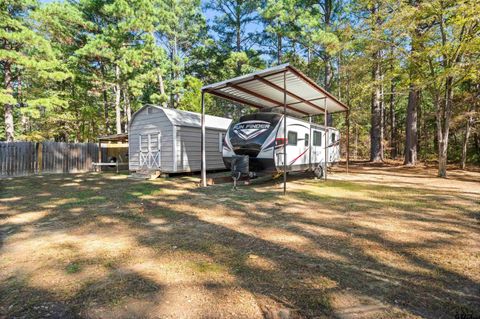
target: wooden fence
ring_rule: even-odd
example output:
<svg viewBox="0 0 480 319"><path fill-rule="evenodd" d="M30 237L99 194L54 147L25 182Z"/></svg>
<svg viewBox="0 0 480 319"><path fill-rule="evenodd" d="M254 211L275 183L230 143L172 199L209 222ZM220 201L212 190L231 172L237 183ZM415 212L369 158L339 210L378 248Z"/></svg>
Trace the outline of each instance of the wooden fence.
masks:
<svg viewBox="0 0 480 319"><path fill-rule="evenodd" d="M92 163L98 161L98 145L94 143L73 143L51 142L43 142L39 143L33 142L0 142L0 177L7 177L27 175L42 173L72 173L90 171L93 167Z"/></svg>

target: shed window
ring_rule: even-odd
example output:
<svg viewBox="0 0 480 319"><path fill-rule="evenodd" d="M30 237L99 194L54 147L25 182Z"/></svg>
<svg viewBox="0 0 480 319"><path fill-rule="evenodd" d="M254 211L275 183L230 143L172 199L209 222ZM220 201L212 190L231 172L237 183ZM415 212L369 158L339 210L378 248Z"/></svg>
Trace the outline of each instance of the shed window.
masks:
<svg viewBox="0 0 480 319"><path fill-rule="evenodd" d="M148 107L147 110L147 114L152 114L153 112L153 108L152 107Z"/></svg>
<svg viewBox="0 0 480 319"><path fill-rule="evenodd" d="M148 135L139 135L139 147L141 152L148 152L149 148L149 144L148 139L149 141Z"/></svg>
<svg viewBox="0 0 480 319"><path fill-rule="evenodd" d="M161 137L160 133L155 133L157 134L150 134L150 151L155 152L160 150L161 142Z"/></svg>
<svg viewBox="0 0 480 319"><path fill-rule="evenodd" d="M159 133L156 133L152 134L145 134L139 135L139 147L141 152L151 152L151 151L155 152L160 150L161 144L161 134Z"/></svg>
<svg viewBox="0 0 480 319"><path fill-rule="evenodd" d="M296 147L297 143L297 132L292 131L288 131L288 137L287 142L288 140L288 145L295 145Z"/></svg>
<svg viewBox="0 0 480 319"><path fill-rule="evenodd" d="M336 141L336 134L335 133L331 133L331 141L332 143Z"/></svg>
<svg viewBox="0 0 480 319"><path fill-rule="evenodd" d="M309 134L305 134L305 138L304 143L305 146L309 146Z"/></svg>
<svg viewBox="0 0 480 319"><path fill-rule="evenodd" d="M225 137L225 133L219 133L219 152L222 153L223 151L223 145Z"/></svg>
<svg viewBox="0 0 480 319"><path fill-rule="evenodd" d="M322 146L322 133L319 131L314 131L313 134L313 146Z"/></svg>

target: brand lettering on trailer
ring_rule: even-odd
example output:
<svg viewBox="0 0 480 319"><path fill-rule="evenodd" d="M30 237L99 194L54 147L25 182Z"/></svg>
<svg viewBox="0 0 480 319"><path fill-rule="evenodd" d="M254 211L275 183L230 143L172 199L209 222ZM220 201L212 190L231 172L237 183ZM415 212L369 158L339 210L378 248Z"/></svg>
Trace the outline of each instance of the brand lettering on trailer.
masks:
<svg viewBox="0 0 480 319"><path fill-rule="evenodd" d="M259 135L266 131L270 128L270 123L265 121L247 121L236 124L233 129L233 132L237 134L241 139L246 140L254 138Z"/></svg>

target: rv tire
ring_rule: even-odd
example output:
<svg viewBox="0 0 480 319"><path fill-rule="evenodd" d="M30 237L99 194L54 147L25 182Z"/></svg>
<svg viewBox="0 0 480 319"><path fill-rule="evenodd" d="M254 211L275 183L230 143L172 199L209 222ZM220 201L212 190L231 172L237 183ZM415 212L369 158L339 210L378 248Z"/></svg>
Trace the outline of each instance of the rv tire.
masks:
<svg viewBox="0 0 480 319"><path fill-rule="evenodd" d="M323 167L322 165L318 165L314 170L313 172L316 178L322 178L323 176Z"/></svg>

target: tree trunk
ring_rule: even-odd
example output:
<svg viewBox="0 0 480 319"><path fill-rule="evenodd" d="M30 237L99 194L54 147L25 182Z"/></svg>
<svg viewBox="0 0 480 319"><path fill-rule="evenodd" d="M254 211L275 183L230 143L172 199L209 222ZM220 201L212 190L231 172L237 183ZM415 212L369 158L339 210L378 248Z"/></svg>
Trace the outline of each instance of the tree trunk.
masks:
<svg viewBox="0 0 480 319"><path fill-rule="evenodd" d="M236 15L236 31L235 29L236 35L236 44L235 51L237 52L241 52L241 18L239 10L237 10ZM241 73L241 65L240 61L237 61L237 75L240 75ZM242 5L240 4L237 2L238 5Z"/></svg>
<svg viewBox="0 0 480 319"><path fill-rule="evenodd" d="M162 96L165 96L165 91L163 79L162 75L159 71L157 74L157 78L159 87L159 91ZM162 107L167 107L167 105L165 101L164 101L161 103Z"/></svg>
<svg viewBox="0 0 480 319"><path fill-rule="evenodd" d="M438 176L441 177L446 177L447 154L447 150L448 144L446 140L442 139L443 140L439 140L438 161L439 165L438 170Z"/></svg>
<svg viewBox="0 0 480 319"><path fill-rule="evenodd" d="M280 65L282 62L282 37L278 32L277 35L277 42L278 40L277 49L277 63Z"/></svg>
<svg viewBox="0 0 480 319"><path fill-rule="evenodd" d="M106 89L104 87L103 91L103 95L104 113L104 117L105 133L108 135L110 131L110 127L108 104L108 97Z"/></svg>
<svg viewBox="0 0 480 319"><path fill-rule="evenodd" d="M434 96L434 104L436 112L436 128L437 144L438 148L437 149L438 159L439 165L438 176L442 176L442 173L440 170L441 167L445 168L446 164L446 163L441 164L442 157L441 155L443 151L444 147L443 139L442 118L443 109L440 103L439 97L437 93L437 96ZM443 175L446 175L446 170L445 172L444 170Z"/></svg>
<svg viewBox="0 0 480 319"><path fill-rule="evenodd" d="M382 114L381 109L379 79L380 81L380 66L378 61L380 57L379 51L376 51L373 56L374 63L372 71L372 81L374 82L374 86L372 94L371 107L371 125L370 136L371 140L370 159L373 162L379 162L383 160L382 151L381 130Z"/></svg>
<svg viewBox="0 0 480 319"><path fill-rule="evenodd" d="M462 150L461 169L465 169L466 165L467 150L468 146L468 142L470 134L471 129L471 125L473 122L472 106L470 106L469 109L469 114L467 115L467 119L466 123L465 132L464 138L462 146Z"/></svg>
<svg viewBox="0 0 480 319"><path fill-rule="evenodd" d="M124 119L127 112L127 105L125 97L125 92L123 88L122 90L124 103L123 104L123 109ZM123 123L123 131L126 132L128 131L128 122L126 119Z"/></svg>
<svg viewBox="0 0 480 319"><path fill-rule="evenodd" d="M338 99L342 100L342 90L341 92L342 86L341 88L342 82L342 56L341 52L339 52L338 57L338 66L337 70L338 86Z"/></svg>
<svg viewBox="0 0 480 319"><path fill-rule="evenodd" d="M7 102L4 106L4 111L5 133L5 138L7 142L14 142L14 126L13 109L13 105ZM11 66L10 62L5 62L4 67L4 88L6 89L7 93L11 95L13 92L13 88L11 74Z"/></svg>
<svg viewBox="0 0 480 319"><path fill-rule="evenodd" d="M116 131L117 135L122 133L121 120L121 110L120 105L121 97L120 76L120 69L118 65L115 65L115 74L116 78L115 89L115 101L116 121Z"/></svg>
<svg viewBox="0 0 480 319"><path fill-rule="evenodd" d="M18 72L17 79L17 102L19 107L21 107L25 106L23 99L22 80L21 74L19 73ZM30 123L29 118L26 114L22 113L21 116L21 123L22 133L26 136L29 131Z"/></svg>
<svg viewBox="0 0 480 319"><path fill-rule="evenodd" d="M397 128L396 124L395 103L395 85L393 81L391 82L390 97L390 129L391 127L390 134L391 159L396 159L397 155Z"/></svg>
<svg viewBox="0 0 480 319"><path fill-rule="evenodd" d="M439 144L439 139L438 141L439 133L438 124L434 126L433 143L433 148L434 150L438 150ZM437 152L438 154L438 151Z"/></svg>
<svg viewBox="0 0 480 319"><path fill-rule="evenodd" d="M439 164L438 169L438 176L445 178L447 175L447 158L449 130L449 124L451 116L451 106L453 95L453 87L452 89L453 77L447 77L445 84L445 100L442 108L438 102L437 111L437 125L439 133L438 136L438 141L439 145L438 152L438 160Z"/></svg>
<svg viewBox="0 0 480 319"><path fill-rule="evenodd" d="M355 148L354 157L356 161L358 157L358 127L359 126L355 125L355 143L354 141Z"/></svg>
<svg viewBox="0 0 480 319"><path fill-rule="evenodd" d="M386 127L386 123L385 116L386 112L385 111L384 94L383 75L383 71L381 67L380 68L381 77L380 90L380 103L381 123L381 128L380 132L381 138L380 136L381 148L381 153L382 161L384 158L384 153L383 155L384 146L384 142Z"/></svg>
<svg viewBox="0 0 480 319"><path fill-rule="evenodd" d="M409 67L409 92L407 108L407 114L405 131L406 135L404 153L404 165L416 166L418 155L418 114L420 91L418 87L415 83L417 72L416 67L410 60ZM410 59L413 59L420 45L419 39L421 35L421 30L418 24L411 34L411 42ZM416 8L417 8L419 4L416 0L411 0L409 4Z"/></svg>
<svg viewBox="0 0 480 319"><path fill-rule="evenodd" d="M420 158L422 150L422 143L424 136L424 119L422 111L421 90L419 90L418 98L417 103L417 155L417 161L422 159L420 159Z"/></svg>
<svg viewBox="0 0 480 319"><path fill-rule="evenodd" d="M417 157L417 109L419 98L419 91L417 87L411 82L409 88L409 93L407 109L406 128L405 150L404 153L404 165L416 165Z"/></svg>
<svg viewBox="0 0 480 319"><path fill-rule="evenodd" d="M102 76L102 92L103 96L104 112L104 119L105 133L108 135L110 132L109 110L108 103L108 97L106 85L105 80L105 71L103 63L100 64Z"/></svg>
<svg viewBox="0 0 480 319"><path fill-rule="evenodd" d="M331 64L331 56L325 49L324 57L324 61L325 65L324 70L324 88L329 92L331 88L332 80L333 76L333 72ZM329 32L331 18L332 8L332 0L324 0L324 7L325 10L324 15L324 28L325 32ZM332 127L333 119L333 113L327 113L327 125Z"/></svg>
<svg viewBox="0 0 480 319"><path fill-rule="evenodd" d="M325 49L324 57L324 61L325 65L324 70L324 88L328 91L330 91L331 87L331 83L333 76L333 71L331 65L331 55ZM331 18L332 6L332 0L324 0L324 31L327 32L329 31Z"/></svg>
<svg viewBox="0 0 480 319"><path fill-rule="evenodd" d="M380 162L383 160L382 139L382 127L381 129L382 121L380 85L380 79L381 71L380 66L381 54L380 49L376 48L371 58L373 62L371 75L373 86L371 101L371 118L370 141L370 161L375 162ZM381 22L380 18L377 16L379 3L378 2L373 4L371 11L371 15L376 17L375 23L372 28L372 32L376 32L380 28Z"/></svg>
<svg viewBox="0 0 480 319"><path fill-rule="evenodd" d="M170 106L171 108L175 108L174 105L174 66L174 51L172 47L172 50L170 54L170 61L171 65L170 74L171 82L173 83L170 83Z"/></svg>
<svg viewBox="0 0 480 319"><path fill-rule="evenodd" d="M85 123L84 125L84 120L80 120L82 121L77 121L74 123L75 131L75 137L74 142L77 143L80 141L81 137L82 131L84 131ZM79 110L78 108L75 108L75 117L76 119L80 119ZM65 130L65 139L68 143L69 135L66 129ZM75 96L73 93L73 97Z"/></svg>
<svg viewBox="0 0 480 319"><path fill-rule="evenodd" d="M325 54L324 60L325 64L324 71L324 88L328 91L330 91L331 85L331 81L333 77L333 72L331 66L331 56L327 54Z"/></svg>
<svg viewBox="0 0 480 319"><path fill-rule="evenodd" d="M178 101L178 94L179 93L175 92L178 78L178 72L177 68L178 68L177 62L178 54L178 42L177 35L174 35L173 41L173 45L171 49L171 54L170 58L171 62L171 84L170 105L171 108L176 108L176 105Z"/></svg>
<svg viewBox="0 0 480 319"><path fill-rule="evenodd" d="M325 54L325 79L324 77L325 89L328 93L329 92L331 88L331 80L333 76L333 74L330 62L331 58L328 54ZM327 115L327 124L328 126L332 126L333 122L333 113L328 112Z"/></svg>
<svg viewBox="0 0 480 319"><path fill-rule="evenodd" d="M129 98L128 91L125 87L123 91L124 96L125 108L125 112L127 119L127 121L125 127L125 132L128 132L129 125L131 122L131 107Z"/></svg>
<svg viewBox="0 0 480 319"><path fill-rule="evenodd" d="M241 50L241 19L240 15L237 14L236 19L236 46L235 50L236 52L240 52Z"/></svg>

